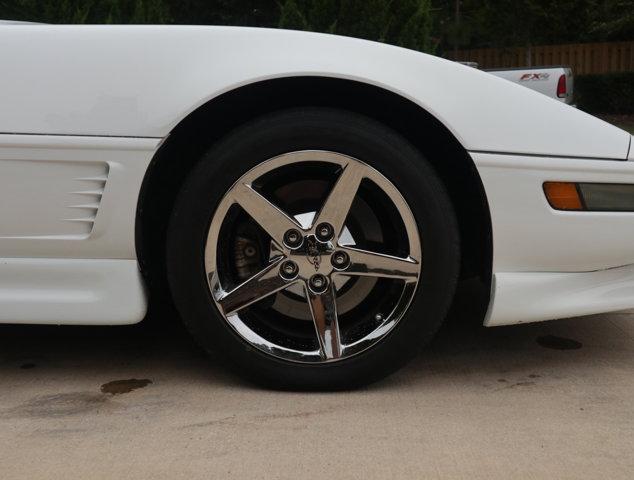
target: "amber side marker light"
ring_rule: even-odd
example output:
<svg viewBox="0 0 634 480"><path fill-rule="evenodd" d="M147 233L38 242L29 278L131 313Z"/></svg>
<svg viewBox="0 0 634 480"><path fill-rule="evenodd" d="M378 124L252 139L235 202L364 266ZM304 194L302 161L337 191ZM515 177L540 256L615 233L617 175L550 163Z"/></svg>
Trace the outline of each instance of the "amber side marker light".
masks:
<svg viewBox="0 0 634 480"><path fill-rule="evenodd" d="M561 182L544 182L543 189L548 201L553 209L567 211L614 212L634 212L634 184L587 183Z"/></svg>
<svg viewBox="0 0 634 480"><path fill-rule="evenodd" d="M584 205L576 184L569 182L544 182L543 187L547 199L552 208L559 210L574 211L580 211L585 210Z"/></svg>

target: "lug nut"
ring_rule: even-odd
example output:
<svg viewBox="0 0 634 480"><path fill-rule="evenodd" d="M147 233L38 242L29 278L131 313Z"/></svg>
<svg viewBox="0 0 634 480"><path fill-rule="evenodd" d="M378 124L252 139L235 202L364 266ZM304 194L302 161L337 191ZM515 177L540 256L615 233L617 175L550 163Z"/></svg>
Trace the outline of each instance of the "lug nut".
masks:
<svg viewBox="0 0 634 480"><path fill-rule="evenodd" d="M315 274L309 279L309 284L314 293L322 293L326 290L328 281L324 275L320 274Z"/></svg>
<svg viewBox="0 0 634 480"><path fill-rule="evenodd" d="M301 234L298 230L294 229L289 229L284 235L284 242L287 247L293 249L298 248L303 242L303 238Z"/></svg>
<svg viewBox="0 0 634 480"><path fill-rule="evenodd" d="M319 241L325 242L331 240L334 234L333 228L330 224L326 223L322 223L317 226L315 233Z"/></svg>
<svg viewBox="0 0 634 480"><path fill-rule="evenodd" d="M281 277L287 280L293 280L297 275L298 271L298 267L295 262L290 260L286 260L281 264L279 273Z"/></svg>
<svg viewBox="0 0 634 480"><path fill-rule="evenodd" d="M338 269L345 269L349 264L350 259L347 253L342 251L337 251L332 255L331 260L334 267Z"/></svg>

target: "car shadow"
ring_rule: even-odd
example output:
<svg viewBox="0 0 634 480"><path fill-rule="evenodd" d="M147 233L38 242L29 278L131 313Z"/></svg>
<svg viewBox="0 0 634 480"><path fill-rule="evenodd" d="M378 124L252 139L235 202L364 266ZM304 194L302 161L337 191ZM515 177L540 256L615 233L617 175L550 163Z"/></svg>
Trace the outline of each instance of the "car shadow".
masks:
<svg viewBox="0 0 634 480"><path fill-rule="evenodd" d="M369 390L381 390L405 383L415 388L433 388L436 383L452 382L456 383L483 382L502 388L529 383L540 377L564 378L571 368L607 368L631 352L634 341L634 313L618 313L516 326L485 328L478 321L482 316L478 301L470 301L468 294L429 346L405 368L387 379L365 388ZM10 378L13 384L32 381L32 374L38 371L38 378L71 379L75 382L132 379L162 379L167 382L176 378L186 378L188 383L252 389L257 388L230 374L219 359L206 356L185 331L173 310L166 308L152 313L139 325L90 327L73 326L0 325L0 379ZM25 376L17 375L22 370Z"/></svg>

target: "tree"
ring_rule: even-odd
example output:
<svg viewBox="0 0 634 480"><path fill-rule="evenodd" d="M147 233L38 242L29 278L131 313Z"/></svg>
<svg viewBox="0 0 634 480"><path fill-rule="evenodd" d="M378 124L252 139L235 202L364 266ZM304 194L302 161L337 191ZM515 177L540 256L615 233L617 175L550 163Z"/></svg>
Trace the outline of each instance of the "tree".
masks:
<svg viewBox="0 0 634 480"><path fill-rule="evenodd" d="M277 23L280 11L277 0L167 0L174 23L179 24L232 25L266 27L274 27Z"/></svg>
<svg viewBox="0 0 634 480"><path fill-rule="evenodd" d="M331 33L384 42L424 51L434 50L431 38L432 17L431 12L431 0L284 0L280 7L279 27Z"/></svg>
<svg viewBox="0 0 634 480"><path fill-rule="evenodd" d="M0 18L49 23L68 23L72 24L95 23L139 23L158 24L170 22L169 8L165 0L139 0L132 2L128 0L0 0Z"/></svg>
<svg viewBox="0 0 634 480"><path fill-rule="evenodd" d="M454 46L464 48L530 46L530 45L615 40L630 40L634 38L634 0L559 0L555 2L551 0L434 0L434 35L439 36L442 50ZM458 4L460 8L461 18L459 23L455 23L455 9Z"/></svg>
<svg viewBox="0 0 634 480"><path fill-rule="evenodd" d="M592 22L589 35L595 37L600 40L630 40L634 39L634 0L604 0L597 5L597 14Z"/></svg>
<svg viewBox="0 0 634 480"><path fill-rule="evenodd" d="M288 28L346 35L384 42L429 52L441 52L449 48L507 47L572 42L630 40L634 38L634 0L482 0L0 0L0 18L55 23L156 23L234 25Z"/></svg>

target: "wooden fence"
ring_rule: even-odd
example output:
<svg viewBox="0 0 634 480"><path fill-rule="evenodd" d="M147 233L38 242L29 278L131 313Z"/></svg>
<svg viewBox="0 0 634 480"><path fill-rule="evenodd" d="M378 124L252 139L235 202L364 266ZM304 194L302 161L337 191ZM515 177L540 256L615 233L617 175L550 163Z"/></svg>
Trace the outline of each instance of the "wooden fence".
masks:
<svg viewBox="0 0 634 480"><path fill-rule="evenodd" d="M455 56L453 51L448 52L447 57L453 60L477 62L481 68L506 68L532 66L565 65L572 67L574 75L630 71L634 70L634 41L623 42L572 44L496 49L483 49L459 50Z"/></svg>

